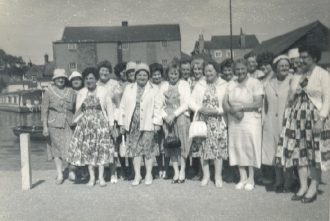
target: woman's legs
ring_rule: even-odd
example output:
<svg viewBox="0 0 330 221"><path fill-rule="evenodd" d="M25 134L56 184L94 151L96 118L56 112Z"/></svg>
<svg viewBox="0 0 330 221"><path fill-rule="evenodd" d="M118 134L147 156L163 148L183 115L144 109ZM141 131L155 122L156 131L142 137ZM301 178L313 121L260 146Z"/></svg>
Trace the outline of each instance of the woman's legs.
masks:
<svg viewBox="0 0 330 221"><path fill-rule="evenodd" d="M73 164L68 164L69 175L67 176L69 176L69 180L71 181L75 181L76 179L76 170L77 170L76 166L72 165Z"/></svg>
<svg viewBox="0 0 330 221"><path fill-rule="evenodd" d="M183 181L185 180L185 176L186 162L186 158L182 156L180 157L181 161L180 162L181 166L180 171L179 180Z"/></svg>
<svg viewBox="0 0 330 221"><path fill-rule="evenodd" d="M118 182L117 171L117 162L118 158L114 158L114 162L110 164L110 171L111 175L110 182L115 184L116 183Z"/></svg>
<svg viewBox="0 0 330 221"><path fill-rule="evenodd" d="M133 164L135 175L134 179L132 183L132 185L136 185L140 184L141 178L142 180L141 175L141 157L134 157L133 160Z"/></svg>
<svg viewBox="0 0 330 221"><path fill-rule="evenodd" d="M177 181L179 178L179 169L178 160L178 156L171 156L171 159L174 172L173 181Z"/></svg>
<svg viewBox="0 0 330 221"><path fill-rule="evenodd" d="M152 176L153 160L153 159L151 156L149 159L145 158L146 171L145 184L149 185L152 184L153 177Z"/></svg>
<svg viewBox="0 0 330 221"><path fill-rule="evenodd" d="M87 186L94 186L95 184L95 171L94 166L90 165L88 165L89 176L90 178L88 184L87 182Z"/></svg>
<svg viewBox="0 0 330 221"><path fill-rule="evenodd" d="M247 180L249 184L255 185L254 184L254 167L250 166L248 168L248 172L249 176L248 174L248 180Z"/></svg>
<svg viewBox="0 0 330 221"><path fill-rule="evenodd" d="M314 197L317 193L318 189L318 186L320 182L321 178L321 170L314 167L315 166L310 166L312 167L309 167L311 179L311 182L309 186L305 196L306 198L310 198Z"/></svg>
<svg viewBox="0 0 330 221"><path fill-rule="evenodd" d="M303 166L298 168L298 172L300 184L300 188L296 194L296 195L301 196L303 196L306 192L308 189L308 173L307 166Z"/></svg>
<svg viewBox="0 0 330 221"><path fill-rule="evenodd" d="M202 169L203 173L203 177L201 183L202 186L206 186L208 183L210 179L209 163L209 160L207 160L201 159Z"/></svg>
<svg viewBox="0 0 330 221"><path fill-rule="evenodd" d="M100 177L98 177L100 186L105 186L106 184L104 178L104 165L99 165L98 170L99 168L99 171L98 176Z"/></svg>
<svg viewBox="0 0 330 221"><path fill-rule="evenodd" d="M214 160L215 174L215 181L216 187L222 187L222 171L223 161L220 157L220 159L216 159Z"/></svg>
<svg viewBox="0 0 330 221"><path fill-rule="evenodd" d="M57 172L57 176L56 183L61 184L63 181L63 174L62 161L59 157L55 157L54 160L56 167Z"/></svg>
<svg viewBox="0 0 330 221"><path fill-rule="evenodd" d="M120 165L120 175L122 179L123 177L123 180L126 176L126 166L125 157L118 157Z"/></svg>
<svg viewBox="0 0 330 221"><path fill-rule="evenodd" d="M163 158L163 154L158 155L160 156L156 156L156 159L158 168L159 178L162 178L164 169Z"/></svg>

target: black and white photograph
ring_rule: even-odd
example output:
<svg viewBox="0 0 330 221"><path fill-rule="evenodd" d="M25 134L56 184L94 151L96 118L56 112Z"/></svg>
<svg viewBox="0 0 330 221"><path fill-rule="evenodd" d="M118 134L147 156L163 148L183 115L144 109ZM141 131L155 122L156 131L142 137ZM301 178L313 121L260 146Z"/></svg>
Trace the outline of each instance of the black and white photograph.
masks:
<svg viewBox="0 0 330 221"><path fill-rule="evenodd" d="M0 0L0 221L258 221L329 221L330 215L330 0L324 0L49 0Z"/></svg>

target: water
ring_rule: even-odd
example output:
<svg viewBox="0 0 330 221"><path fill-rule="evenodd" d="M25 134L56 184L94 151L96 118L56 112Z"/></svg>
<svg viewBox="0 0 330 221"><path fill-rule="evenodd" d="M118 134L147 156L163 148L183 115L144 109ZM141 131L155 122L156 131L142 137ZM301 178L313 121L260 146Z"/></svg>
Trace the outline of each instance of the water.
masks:
<svg viewBox="0 0 330 221"><path fill-rule="evenodd" d="M20 155L19 138L14 135L12 128L19 125L25 125L29 126L34 125L42 125L40 118L40 113L19 113L0 111L0 170L20 170ZM31 161L32 169L39 170L54 169L55 167L53 162L47 161L46 142L41 140L30 140L31 156Z"/></svg>

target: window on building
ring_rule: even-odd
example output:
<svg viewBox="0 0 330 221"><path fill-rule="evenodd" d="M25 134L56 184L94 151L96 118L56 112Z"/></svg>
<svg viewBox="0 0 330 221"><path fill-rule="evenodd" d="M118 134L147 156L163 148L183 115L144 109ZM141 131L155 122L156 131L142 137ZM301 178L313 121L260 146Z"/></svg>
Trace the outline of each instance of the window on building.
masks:
<svg viewBox="0 0 330 221"><path fill-rule="evenodd" d="M226 52L226 57L229 58L231 57L231 52L232 51L228 50ZM234 56L234 51L233 53L233 58Z"/></svg>
<svg viewBox="0 0 330 221"><path fill-rule="evenodd" d="M129 43L122 43L122 50L128 50L129 48Z"/></svg>
<svg viewBox="0 0 330 221"><path fill-rule="evenodd" d="M167 47L167 41L162 41L162 45L163 47Z"/></svg>
<svg viewBox="0 0 330 221"><path fill-rule="evenodd" d="M165 66L167 65L167 59L163 59L162 61L162 65Z"/></svg>
<svg viewBox="0 0 330 221"><path fill-rule="evenodd" d="M77 50L77 44L73 43L69 43L68 46L68 50Z"/></svg>
<svg viewBox="0 0 330 221"><path fill-rule="evenodd" d="M222 51L215 51L214 53L214 57L217 58L221 58L222 56Z"/></svg>
<svg viewBox="0 0 330 221"><path fill-rule="evenodd" d="M72 70L76 70L77 68L77 64L73 62L69 63L69 69Z"/></svg>

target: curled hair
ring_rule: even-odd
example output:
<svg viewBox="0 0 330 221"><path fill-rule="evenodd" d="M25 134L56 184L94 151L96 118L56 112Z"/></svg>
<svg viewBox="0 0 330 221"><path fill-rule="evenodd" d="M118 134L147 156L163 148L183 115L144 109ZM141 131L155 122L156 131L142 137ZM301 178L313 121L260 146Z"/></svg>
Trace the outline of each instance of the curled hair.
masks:
<svg viewBox="0 0 330 221"><path fill-rule="evenodd" d="M161 64L157 63L154 63L149 66L151 76L152 76L154 72L158 71L162 74L160 75L163 76L164 72L163 66Z"/></svg>
<svg viewBox="0 0 330 221"><path fill-rule="evenodd" d="M273 61L274 57L274 54L271 52L266 52L259 54L257 57L257 62L259 66L259 67L263 65L271 65Z"/></svg>
<svg viewBox="0 0 330 221"><path fill-rule="evenodd" d="M107 68L109 71L109 73L112 73L112 66L110 61L106 60L103 61L99 62L101 63L98 63L97 67L97 71L100 72L100 69L103 68Z"/></svg>
<svg viewBox="0 0 330 221"><path fill-rule="evenodd" d="M190 65L191 64L191 60L189 59L181 59L180 61L180 65L189 64Z"/></svg>
<svg viewBox="0 0 330 221"><path fill-rule="evenodd" d="M117 77L120 78L120 73L124 71L125 69L126 71L126 62L122 62L124 63L118 63L114 68L114 72Z"/></svg>
<svg viewBox="0 0 330 221"><path fill-rule="evenodd" d="M182 76L182 75L179 69L180 69L180 64L177 62L172 62L168 67L166 70L166 75L167 79L169 76L169 72L174 69L178 69L179 73L179 78L183 77Z"/></svg>
<svg viewBox="0 0 330 221"><path fill-rule="evenodd" d="M212 65L216 72L219 73L220 71L220 67L218 66L221 66L217 63L213 61L209 61L205 64L204 68L205 68L209 65Z"/></svg>
<svg viewBox="0 0 330 221"><path fill-rule="evenodd" d="M99 80L99 73L98 69L97 69L94 67L87 67L87 68L83 70L82 74L84 81L89 74L93 74L96 80Z"/></svg>
<svg viewBox="0 0 330 221"><path fill-rule="evenodd" d="M249 54L244 55L244 59L247 59L251 57L257 57L256 53L252 51L248 53Z"/></svg>
<svg viewBox="0 0 330 221"><path fill-rule="evenodd" d="M229 68L233 69L233 60L230 58L226 59L221 63L221 71L222 73L225 68Z"/></svg>
<svg viewBox="0 0 330 221"><path fill-rule="evenodd" d="M299 48L299 52L300 54L304 52L306 52L311 56L313 60L315 59L316 64L321 58L321 50L318 46L314 45L305 45L300 47Z"/></svg>
<svg viewBox="0 0 330 221"><path fill-rule="evenodd" d="M248 67L248 64L246 59L238 59L234 61L234 66L233 64L234 71L235 69L238 64L242 64L246 67Z"/></svg>

